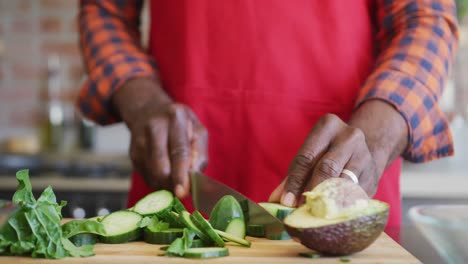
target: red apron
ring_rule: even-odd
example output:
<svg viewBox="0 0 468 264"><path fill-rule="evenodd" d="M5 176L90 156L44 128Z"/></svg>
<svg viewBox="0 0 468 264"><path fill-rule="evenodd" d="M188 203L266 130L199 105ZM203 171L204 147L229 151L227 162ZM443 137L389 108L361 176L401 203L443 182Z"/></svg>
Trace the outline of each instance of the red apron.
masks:
<svg viewBox="0 0 468 264"><path fill-rule="evenodd" d="M310 0L285 1L281 0L196 0L152 0L151 5L151 19L150 50L160 69L163 86L175 101L189 105L209 131L209 164L206 173L245 194L256 201L266 201L272 191L285 176L290 163L316 121L326 113L334 113L348 121L360 88L372 69L375 59L373 16L375 12L372 1L362 0L351 1L333 0L322 1ZM401 209L399 187L400 160L387 169L382 177L376 197L392 204L388 231L400 225ZM139 175L133 174L129 206L150 191Z"/></svg>

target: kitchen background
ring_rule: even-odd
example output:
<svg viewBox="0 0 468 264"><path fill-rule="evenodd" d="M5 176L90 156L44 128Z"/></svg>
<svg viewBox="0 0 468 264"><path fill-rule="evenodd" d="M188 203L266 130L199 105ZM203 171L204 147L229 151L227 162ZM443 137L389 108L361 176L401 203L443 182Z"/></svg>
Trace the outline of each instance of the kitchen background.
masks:
<svg viewBox="0 0 468 264"><path fill-rule="evenodd" d="M73 103L84 76L83 66L79 52L76 17L78 0L0 0L0 198L10 198L16 187L14 172L20 168L30 168L34 188L38 191L51 184L59 198L70 201L64 213L66 217L86 217L105 213L125 206L126 194L129 182L130 163L126 155L130 137L124 125L97 127L81 118L74 108ZM466 19L461 19L459 51L451 79L446 88L441 104L451 122L457 152L456 156L428 164L418 165L405 163L401 179L405 217L403 224L401 244L425 263L442 263L436 253L407 217L409 207L420 204L455 203L468 203L468 126L466 122L468 115L468 24ZM149 22L145 7L142 26L143 39Z"/></svg>

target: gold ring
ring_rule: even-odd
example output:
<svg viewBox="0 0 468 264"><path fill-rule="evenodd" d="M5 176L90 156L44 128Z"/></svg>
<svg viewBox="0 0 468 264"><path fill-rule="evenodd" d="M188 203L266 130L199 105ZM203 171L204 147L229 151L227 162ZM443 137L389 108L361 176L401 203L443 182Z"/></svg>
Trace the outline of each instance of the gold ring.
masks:
<svg viewBox="0 0 468 264"><path fill-rule="evenodd" d="M345 169L341 172L344 174L351 178L351 179L355 184L359 184L359 181L356 175L351 171L347 169Z"/></svg>

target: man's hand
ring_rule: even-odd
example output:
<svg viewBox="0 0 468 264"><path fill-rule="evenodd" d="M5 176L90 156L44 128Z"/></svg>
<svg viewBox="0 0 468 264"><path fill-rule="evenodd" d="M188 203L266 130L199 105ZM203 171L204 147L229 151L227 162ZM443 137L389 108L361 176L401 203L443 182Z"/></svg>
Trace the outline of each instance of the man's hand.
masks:
<svg viewBox="0 0 468 264"><path fill-rule="evenodd" d="M192 111L185 105L174 103L170 99L160 87L159 83L155 80L145 79L135 79L128 82L115 93L113 100L115 105L131 132L130 156L136 170L142 175L149 186L153 188L173 190L179 198L185 197L189 192L189 170L202 170L207 164L207 146L208 136L207 131Z"/></svg>
<svg viewBox="0 0 468 264"><path fill-rule="evenodd" d="M349 123L344 123L337 115L329 114L320 119L309 134L305 142L290 165L287 176L283 181L273 192L270 197L270 201L280 202L288 206L296 206L303 191L311 189L324 180L331 177L349 177L341 172L345 169L351 170L358 178L361 186L371 197L375 194L380 177L384 170L405 148L407 144L408 130L406 123L401 115L390 105L381 101L373 100L365 103L354 113Z"/></svg>

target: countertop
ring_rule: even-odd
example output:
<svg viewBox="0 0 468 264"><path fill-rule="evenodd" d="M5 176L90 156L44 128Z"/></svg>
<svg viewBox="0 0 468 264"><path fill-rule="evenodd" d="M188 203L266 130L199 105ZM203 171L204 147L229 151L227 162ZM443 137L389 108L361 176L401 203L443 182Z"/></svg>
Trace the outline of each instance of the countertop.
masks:
<svg viewBox="0 0 468 264"><path fill-rule="evenodd" d="M47 264L64 263L86 263L90 264L109 263L115 264L124 263L207 263L222 263L224 264L233 263L318 263L328 264L330 263L342 263L338 257L321 257L317 259L311 259L298 256L298 253L311 251L300 244L290 240L276 241L249 237L248 240L252 241L252 247L249 248L233 245L228 246L231 256L207 260L193 260L181 258L156 256L163 251L159 251L160 245L153 245L142 242L135 242L124 244L97 244L95 250L96 256L85 258L68 258L60 260L52 260L36 259L20 257L0 257L0 264L20 263L24 264L35 263ZM351 263L383 263L387 264L396 263L402 263L406 264L417 263L421 263L407 251L383 233L372 245L363 251L347 257Z"/></svg>

